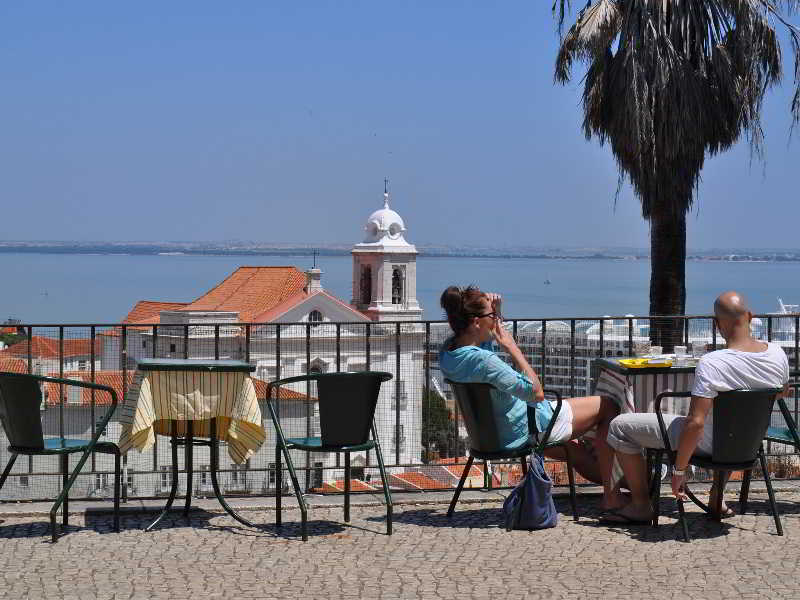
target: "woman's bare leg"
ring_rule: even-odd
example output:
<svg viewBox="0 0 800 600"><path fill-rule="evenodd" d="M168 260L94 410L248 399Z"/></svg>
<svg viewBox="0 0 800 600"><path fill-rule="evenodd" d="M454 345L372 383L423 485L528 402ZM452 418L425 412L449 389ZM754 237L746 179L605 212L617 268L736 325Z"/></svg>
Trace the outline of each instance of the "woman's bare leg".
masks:
<svg viewBox="0 0 800 600"><path fill-rule="evenodd" d="M594 443L597 455L597 461L604 492L602 505L604 509L618 508L627 504L627 498L611 485L611 475L614 452L607 442L608 427L612 419L619 414L619 409L616 403L608 397L594 396L587 397L569 398L564 401L569 403L573 413L573 438L581 436L587 431L593 428L597 429Z"/></svg>
<svg viewBox="0 0 800 600"><path fill-rule="evenodd" d="M602 475L600 467L596 457L582 444L575 440L568 441L571 461L574 468L583 478L594 483L602 484ZM555 446L545 450L544 455L549 458L562 462L566 462L566 452L564 446Z"/></svg>

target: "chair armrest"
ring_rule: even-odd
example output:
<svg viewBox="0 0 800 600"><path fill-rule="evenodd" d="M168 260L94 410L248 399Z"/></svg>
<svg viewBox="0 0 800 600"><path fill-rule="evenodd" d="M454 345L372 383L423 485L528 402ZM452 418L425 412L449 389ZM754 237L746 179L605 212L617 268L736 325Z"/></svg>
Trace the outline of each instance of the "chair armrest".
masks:
<svg viewBox="0 0 800 600"><path fill-rule="evenodd" d="M663 443L666 450L671 457L673 454L665 425L661 411L661 402L663 398L670 397L677 397L684 398L691 397L692 393L687 391L681 392L664 391L656 396L654 410L656 415Z"/></svg>
<svg viewBox="0 0 800 600"><path fill-rule="evenodd" d="M563 402L561 395L558 391L551 389L542 389L546 397L549 394L556 397L556 407L554 408L553 415L546 430L541 437L538 445L540 449L544 448L548 443L553 428L557 418L561 410ZM535 417L535 411L539 402L528 404L533 407Z"/></svg>

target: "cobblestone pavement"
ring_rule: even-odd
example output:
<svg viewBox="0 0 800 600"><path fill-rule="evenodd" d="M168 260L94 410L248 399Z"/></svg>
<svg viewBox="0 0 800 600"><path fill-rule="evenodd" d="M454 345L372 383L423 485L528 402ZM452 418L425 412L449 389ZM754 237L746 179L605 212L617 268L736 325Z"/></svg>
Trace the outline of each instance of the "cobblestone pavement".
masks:
<svg viewBox="0 0 800 600"><path fill-rule="evenodd" d="M662 501L667 515L660 528L597 526L598 498L580 498L581 521L572 521L567 499L557 498L561 518L557 528L543 531L506 533L498 527L501 503L462 504L452 520L445 518L446 505L407 504L396 507L393 536L386 536L383 508L353 506L351 524L342 523L341 508L314 508L310 513L310 541L300 541L297 510L285 511L285 525L280 531L268 524L263 531L242 527L226 515L197 510L189 523L177 513L151 534L141 530L154 516L146 513L125 514L121 533L113 533L110 514L73 515L66 534L54 545L49 542L48 522L44 516L7 516L0 526L2 577L0 598L146 599L275 598L577 598L600 593L613 598L798 598L796 575L800 558L800 493L779 494L785 537L777 537L764 495L753 496L754 513L713 524L696 510L689 513L692 544L681 543L672 500ZM274 512L247 512L249 518L270 524Z"/></svg>

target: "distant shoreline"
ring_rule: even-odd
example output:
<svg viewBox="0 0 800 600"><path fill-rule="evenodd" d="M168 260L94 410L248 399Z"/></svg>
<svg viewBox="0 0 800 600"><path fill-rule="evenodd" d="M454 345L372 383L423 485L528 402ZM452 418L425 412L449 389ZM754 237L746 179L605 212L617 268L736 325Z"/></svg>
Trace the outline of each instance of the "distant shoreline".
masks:
<svg viewBox="0 0 800 600"><path fill-rule="evenodd" d="M131 243L88 243L0 242L0 254L20 253L25 254L87 255L188 256L311 256L315 251L317 256L340 257L351 256L350 247L300 246L270 247L228 247L212 244L188 244L184 246L179 243L161 244ZM420 257L443 258L465 258L563 260L650 260L649 254L633 251L629 254L601 250L588 253L567 250L537 251L494 249L467 249L459 250L436 247L417 246ZM778 262L795 263L800 262L800 251L774 252L733 252L713 251L708 254L696 253L687 255L687 261L744 262Z"/></svg>

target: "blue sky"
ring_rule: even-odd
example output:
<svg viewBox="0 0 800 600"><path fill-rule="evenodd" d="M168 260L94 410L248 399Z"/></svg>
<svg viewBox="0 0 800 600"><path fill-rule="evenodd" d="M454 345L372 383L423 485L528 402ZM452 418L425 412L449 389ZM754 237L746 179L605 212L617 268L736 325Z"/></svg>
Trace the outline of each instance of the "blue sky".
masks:
<svg viewBox="0 0 800 600"><path fill-rule="evenodd" d="M552 74L557 42L549 2L535 0L501 2L156 2L4 2L0 10L0 116L3 134L0 148L3 239L134 240L245 240L312 243L360 241L365 217L382 203L383 178L389 176L394 208L405 218L412 243L596 246L648 246L648 230L629 187L624 189L615 208L616 168L609 149L585 141L580 129L580 65L570 86L554 86ZM771 92L764 106L767 164L751 164L746 143L706 163L696 209L689 218L689 248L736 247L798 247L800 138L788 144L792 65L787 61L784 86Z"/></svg>

